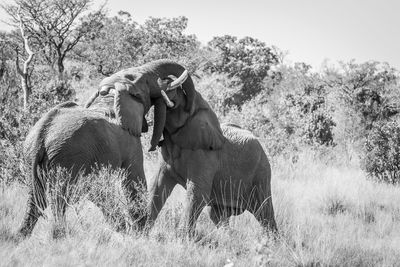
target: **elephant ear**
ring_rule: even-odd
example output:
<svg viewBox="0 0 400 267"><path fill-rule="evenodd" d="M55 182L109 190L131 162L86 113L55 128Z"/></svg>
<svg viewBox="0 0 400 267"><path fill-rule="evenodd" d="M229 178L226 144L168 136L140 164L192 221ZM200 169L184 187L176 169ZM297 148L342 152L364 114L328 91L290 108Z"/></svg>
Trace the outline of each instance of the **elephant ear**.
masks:
<svg viewBox="0 0 400 267"><path fill-rule="evenodd" d="M115 95L114 102L115 116L118 124L120 124L123 129L129 131L130 134L134 136L140 137L142 130L146 129L145 125L142 129L144 109L143 105L135 101L131 96L129 92L129 86L121 83L115 83Z"/></svg>
<svg viewBox="0 0 400 267"><path fill-rule="evenodd" d="M190 149L195 150L199 149L210 150L218 150L222 148L225 138L222 133L217 117L213 113L206 109L198 111L195 115L188 119L186 124L182 127L175 133L171 137L172 141L180 147L186 149Z"/></svg>

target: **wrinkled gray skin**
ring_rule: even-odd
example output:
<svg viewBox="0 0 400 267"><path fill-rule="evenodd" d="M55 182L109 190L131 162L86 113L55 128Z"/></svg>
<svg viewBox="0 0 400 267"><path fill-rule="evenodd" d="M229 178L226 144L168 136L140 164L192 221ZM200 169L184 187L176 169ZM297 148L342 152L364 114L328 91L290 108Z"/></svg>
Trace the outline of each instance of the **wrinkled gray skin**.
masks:
<svg viewBox="0 0 400 267"><path fill-rule="evenodd" d="M31 165L32 181L26 214L19 231L20 236L25 237L31 234L38 219L43 213L47 206L46 193L46 177L45 173L58 167L65 168L71 172L71 183L75 183L74 179L81 170L85 174L92 172L92 168L105 165L126 170L127 175L123 183L124 190L129 202L134 200L137 194L134 183L146 184L143 168L143 158L140 138L141 130L146 131L147 124L142 123L144 114L148 111L149 107L144 105L145 99L133 98L128 92L128 86L118 83L115 87L115 97L111 95L101 98L89 108L83 108L72 102L67 102L54 107L37 122L28 134L25 143L25 154ZM64 183L61 193L57 197L57 208L51 207L56 219L61 225L65 220L66 199L68 202L68 195L65 191L66 185ZM121 125L123 120L129 120L132 129L126 130L122 129ZM129 211L133 219L138 219L138 215L133 211ZM142 220L139 224L143 224L146 219ZM109 116L116 118L111 120Z"/></svg>
<svg viewBox="0 0 400 267"><path fill-rule="evenodd" d="M195 228L195 223L202 209L207 205L207 211L214 224L218 226L228 224L230 215L238 215L247 210L253 214L263 227L273 231L277 230L271 196L271 168L266 155L260 143L252 133L234 125L220 125L214 113L201 95L197 94L191 112L185 112L186 97L180 88L169 94L169 98L175 103L174 109L167 109L165 126L163 134L164 138L161 148L162 159L159 170L150 187L149 224L154 222L174 187L178 184L182 185L187 191L187 205L185 213L185 225L189 235L193 235Z"/></svg>
<svg viewBox="0 0 400 267"><path fill-rule="evenodd" d="M172 108L167 108L161 93L164 85L171 81L168 77L172 76L179 77L185 69L179 64L166 60L159 60L145 65L135 70L129 69L121 72L130 73L132 80L131 94L147 92L151 99L151 103L155 105L154 128L150 151L154 150L157 144L161 147L161 158L159 170L150 187L150 200L148 208L148 221L149 227L153 224L171 192L178 183L187 189L187 207L185 213L187 234L193 235L195 228L195 223L202 209L207 205L210 217L217 226L226 223L231 215L237 215L247 210L253 213L262 226L273 231L277 230L274 215L271 196L271 172L270 165L260 143L251 133L236 126L226 125L221 127L216 116L207 103L195 89L190 75L180 88L167 92L169 97L176 105ZM142 84L148 85L148 90L143 90ZM164 83L157 82L158 78L162 79ZM117 80L117 75L109 77ZM164 140L158 143L163 134Z"/></svg>

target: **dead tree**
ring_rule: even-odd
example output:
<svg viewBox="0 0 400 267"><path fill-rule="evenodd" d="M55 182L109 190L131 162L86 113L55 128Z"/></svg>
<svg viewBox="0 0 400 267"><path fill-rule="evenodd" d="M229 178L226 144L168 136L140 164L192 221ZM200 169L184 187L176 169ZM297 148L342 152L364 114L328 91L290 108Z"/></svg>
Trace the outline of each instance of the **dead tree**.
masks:
<svg viewBox="0 0 400 267"><path fill-rule="evenodd" d="M21 17L18 13L19 24L19 28L24 42L24 48L28 56L26 60L25 59L23 65L22 70L19 63L19 50L17 46L16 51L16 65L19 76L20 74L21 80L21 85L23 92L23 105L25 110L27 109L30 93L31 95L30 72L29 74L30 65L33 59L34 55L34 54L30 47L29 42L29 36L26 35L24 28L24 25Z"/></svg>

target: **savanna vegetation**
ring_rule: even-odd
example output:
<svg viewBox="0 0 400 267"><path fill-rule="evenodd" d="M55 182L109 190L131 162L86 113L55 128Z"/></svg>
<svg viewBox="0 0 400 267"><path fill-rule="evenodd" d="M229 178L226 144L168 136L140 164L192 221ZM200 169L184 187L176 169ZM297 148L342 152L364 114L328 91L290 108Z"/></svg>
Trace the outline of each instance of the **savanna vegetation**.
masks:
<svg viewBox="0 0 400 267"><path fill-rule="evenodd" d="M133 15L123 11L116 16L109 16L105 6L95 10L89 0L60 1L17 0L1 6L8 14L13 31L0 31L0 264L5 265L80 265L227 266L396 266L400 260L400 187L400 119L400 72L384 62L340 62L324 65L318 72L305 62L285 64L285 52L252 37L216 36L206 44L200 43L196 36L186 32L188 18L149 18L143 23L137 23ZM183 188L176 189L149 235L134 231L127 233L116 232L90 200L94 197L102 198L110 213L118 219L124 204L117 185L121 174L107 169L86 180L91 182L91 190L82 190L87 184L77 185L76 194L86 193L68 206L68 235L61 239L53 239L48 230L53 222L51 212L41 219L31 238L20 242L14 238L14 233L22 220L30 177L21 144L30 128L51 106L71 99L83 104L95 90L100 80L121 69L139 65L159 58L170 58L184 65L190 72L198 90L211 105L221 122L231 122L251 131L261 139L272 164L272 191L279 236L275 238L265 235L256 220L247 213L231 219L229 227L217 229L205 214L201 215L197 228L199 237L195 243L180 232L181 217L184 204ZM157 152L145 152L146 179L150 180L157 169ZM148 150L150 134L143 134L144 151Z"/></svg>

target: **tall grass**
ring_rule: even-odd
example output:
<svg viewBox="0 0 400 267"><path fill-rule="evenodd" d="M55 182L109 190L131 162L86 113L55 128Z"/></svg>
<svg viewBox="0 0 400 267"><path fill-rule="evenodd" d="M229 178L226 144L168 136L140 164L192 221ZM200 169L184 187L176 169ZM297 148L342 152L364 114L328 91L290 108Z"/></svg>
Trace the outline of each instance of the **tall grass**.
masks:
<svg viewBox="0 0 400 267"><path fill-rule="evenodd" d="M90 202L87 197L82 197L67 210L67 220L68 230L65 238L53 239L50 230L54 222L50 211L46 211L46 218L41 218L31 237L19 243L14 241L13 235L22 219L28 189L17 184L3 185L0 191L0 261L1 265L61 265L65 266L86 265L181 266L222 266L226 264L237 266L253 266L257 265L284 266L396 266L400 259L400 188L383 184L377 184L365 179L364 173L357 167L341 165L337 167L307 153L300 156L296 163L277 159L273 165L273 175L272 186L273 200L280 236L274 239L265 234L254 217L248 212L231 218L229 227L216 228L206 214L202 213L197 224L198 238L196 242L188 239L180 232L184 207L184 190L178 186L164 207L154 227L148 235L133 230L128 233L116 232L97 206ZM119 178L118 174L105 169L96 176L111 188L110 182L117 183ZM146 175L150 180L157 167L154 157L145 162ZM109 198L119 199L111 194Z"/></svg>

